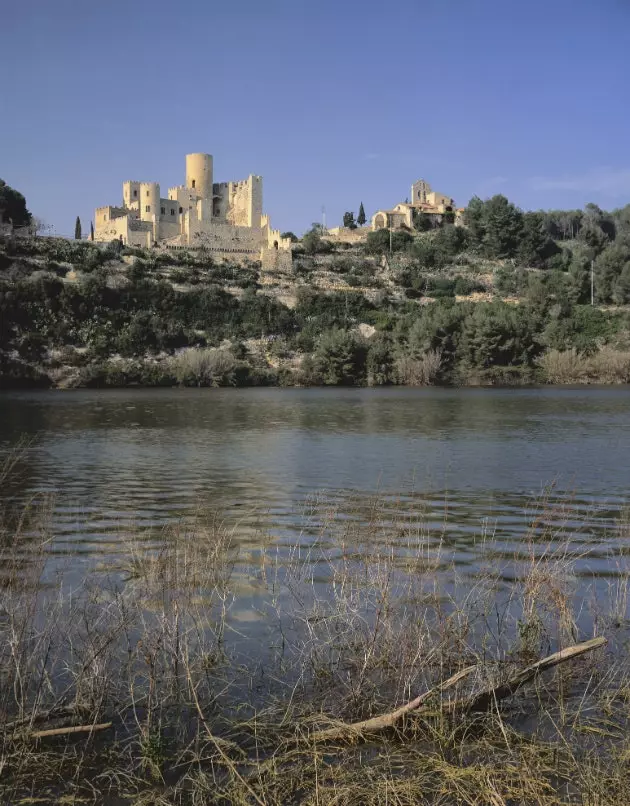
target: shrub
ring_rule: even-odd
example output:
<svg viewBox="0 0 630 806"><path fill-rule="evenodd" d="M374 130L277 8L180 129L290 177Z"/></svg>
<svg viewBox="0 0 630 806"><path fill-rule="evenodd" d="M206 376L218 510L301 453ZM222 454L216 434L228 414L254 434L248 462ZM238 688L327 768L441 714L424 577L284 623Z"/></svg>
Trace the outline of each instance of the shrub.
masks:
<svg viewBox="0 0 630 806"><path fill-rule="evenodd" d="M597 352L589 357L586 362L588 375L590 379L596 382L607 383L626 383L630 382L630 351L625 351L617 350L609 346L605 346Z"/></svg>
<svg viewBox="0 0 630 806"><path fill-rule="evenodd" d="M455 281L451 279L443 277L432 277L427 279L426 295L434 298L455 297Z"/></svg>
<svg viewBox="0 0 630 806"><path fill-rule="evenodd" d="M192 348L184 350L171 358L169 362L170 370L179 384L185 386L210 386L215 387L233 385L235 380L236 360L229 350L211 348L207 349Z"/></svg>
<svg viewBox="0 0 630 806"><path fill-rule="evenodd" d="M390 231L387 229L381 229L374 232L368 233L365 245L365 251L369 254L385 254L390 252L390 246L393 253L407 248L412 242L412 236L407 232L403 230L392 232L390 237Z"/></svg>
<svg viewBox="0 0 630 806"><path fill-rule="evenodd" d="M324 385L351 385L360 384L365 380L366 350L365 344L349 331L341 330L336 328L325 332L319 338L315 352L315 363L317 371L321 375Z"/></svg>
<svg viewBox="0 0 630 806"><path fill-rule="evenodd" d="M539 358L537 362L540 367L543 371L547 382L560 384L580 382L586 377L588 367L586 359L579 354L575 348L565 351L561 351L553 349L548 351Z"/></svg>
<svg viewBox="0 0 630 806"><path fill-rule="evenodd" d="M400 383L405 385L414 386L425 386L434 384L439 377L442 366L442 358L440 350L430 350L424 355L418 358L414 358L408 355L400 357L396 363L396 372Z"/></svg>
<svg viewBox="0 0 630 806"><path fill-rule="evenodd" d="M486 291L485 285L468 277L459 276L455 279L454 286L454 291L455 295L464 296L477 292L482 292Z"/></svg>

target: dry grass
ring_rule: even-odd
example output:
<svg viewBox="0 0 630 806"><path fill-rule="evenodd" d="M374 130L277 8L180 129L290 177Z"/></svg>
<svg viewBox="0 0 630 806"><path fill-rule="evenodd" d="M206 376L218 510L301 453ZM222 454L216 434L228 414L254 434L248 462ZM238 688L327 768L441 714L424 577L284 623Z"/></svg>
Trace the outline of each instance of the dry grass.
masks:
<svg viewBox="0 0 630 806"><path fill-rule="evenodd" d="M399 382L404 385L415 386L424 386L433 385L438 379L442 363L441 351L437 350L431 350L420 358L413 358L409 356L404 356L399 358L396 363L396 369Z"/></svg>
<svg viewBox="0 0 630 806"><path fill-rule="evenodd" d="M543 355L538 362L543 371L548 382L557 384L580 383L624 384L630 382L630 351L622 351L609 346L604 346L594 354L589 356L580 355L575 349L564 351L550 350Z"/></svg>
<svg viewBox="0 0 630 806"><path fill-rule="evenodd" d="M627 705L630 700L630 668L623 648L558 669L505 705L480 715L450 714L438 702L430 715L410 719L372 743L323 747L312 740L314 730L387 712L468 664L478 665L469 688L497 680L540 654L590 636L580 634L580 608L589 608L589 622L621 646L627 623L627 569L622 536L616 558L617 579L604 598L575 577L576 554L563 510L543 501L518 551L503 557L489 541L475 577L462 578L445 539L409 517L405 509L374 501L353 519L340 520L332 510L325 522L307 524L303 538L288 548L261 536L256 562L237 556L233 530L215 517L169 529L152 541L132 540L117 573L87 579L78 590L68 590L50 580L48 513L32 508L18 520L5 520L0 561L0 798L3 803L26 803L36 796L56 803L203 804L497 804L625 804L630 776L628 768ZM237 655L238 629L229 614L238 591L246 579L253 580L262 600L258 638ZM34 740L32 730L69 725L95 725L112 721L110 730Z"/></svg>

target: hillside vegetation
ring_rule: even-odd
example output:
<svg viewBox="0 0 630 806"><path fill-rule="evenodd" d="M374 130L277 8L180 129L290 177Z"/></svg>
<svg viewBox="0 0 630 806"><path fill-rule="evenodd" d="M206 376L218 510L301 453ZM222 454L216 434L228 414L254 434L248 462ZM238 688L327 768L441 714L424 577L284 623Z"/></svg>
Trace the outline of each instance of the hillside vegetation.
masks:
<svg viewBox="0 0 630 806"><path fill-rule="evenodd" d="M630 206L609 214L590 204L582 211L523 213L501 195L486 201L471 199L463 228L419 216L414 232L371 232L363 244L352 246L327 240L316 225L295 246L293 273L262 272L258 263L241 266L215 261L205 253L128 249L115 242L106 247L83 240L7 237L0 239L0 383L5 387L30 385L74 387L141 385L325 385L570 383L579 382L627 383L630 376ZM591 305L591 265L593 269L595 305Z"/></svg>

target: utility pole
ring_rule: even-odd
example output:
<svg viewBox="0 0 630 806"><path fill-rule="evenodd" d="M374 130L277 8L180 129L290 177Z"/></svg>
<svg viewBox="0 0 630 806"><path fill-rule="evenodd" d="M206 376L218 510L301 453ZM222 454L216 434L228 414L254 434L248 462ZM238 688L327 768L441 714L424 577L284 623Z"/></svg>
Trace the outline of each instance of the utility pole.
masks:
<svg viewBox="0 0 630 806"><path fill-rule="evenodd" d="M594 262L592 259L591 264L591 306L595 305L594 304Z"/></svg>

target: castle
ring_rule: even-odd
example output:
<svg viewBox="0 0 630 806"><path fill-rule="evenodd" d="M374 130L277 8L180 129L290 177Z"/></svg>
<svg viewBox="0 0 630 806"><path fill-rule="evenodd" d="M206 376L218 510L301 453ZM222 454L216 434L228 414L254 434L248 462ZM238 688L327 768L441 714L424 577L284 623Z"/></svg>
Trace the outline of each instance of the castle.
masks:
<svg viewBox="0 0 630 806"><path fill-rule="evenodd" d="M427 181L420 179L411 186L411 201L398 204L390 210L379 210L371 218L371 230L376 230L385 228L398 229L403 228L414 229L414 217L421 213L442 216L448 213L454 213L455 223L460 223L464 210L455 208L455 203L453 199L433 190Z"/></svg>
<svg viewBox="0 0 630 806"><path fill-rule="evenodd" d="M202 153L186 154L186 185L169 188L167 199L161 197L159 182L124 181L122 206L107 206L96 208L95 215L94 238L98 241L119 240L127 245L140 247L199 248L233 259L259 259L268 265L275 265L282 259L291 263L291 240L281 238L279 231L271 229L269 217L263 214L262 191L262 177L251 175L245 180L217 183L213 183L213 156Z"/></svg>

